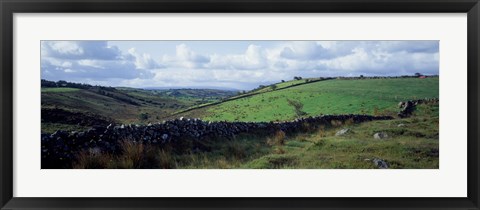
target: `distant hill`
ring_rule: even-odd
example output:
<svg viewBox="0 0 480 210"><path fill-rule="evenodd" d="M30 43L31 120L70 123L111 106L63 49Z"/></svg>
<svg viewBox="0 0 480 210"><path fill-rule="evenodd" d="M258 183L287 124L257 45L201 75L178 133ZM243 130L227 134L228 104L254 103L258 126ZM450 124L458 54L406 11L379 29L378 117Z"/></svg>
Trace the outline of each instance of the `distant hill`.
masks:
<svg viewBox="0 0 480 210"><path fill-rule="evenodd" d="M42 108L42 131L52 131L56 128L62 128L66 130L84 129L99 123L92 120L84 121L90 123L78 123L74 120L54 122L50 120L47 116L53 113L69 118L69 115L74 116L84 116L89 119L93 118L87 116L97 116L103 120L102 125L106 120L115 123L130 123L145 124L151 122L158 122L166 118L176 111L192 106L219 100L236 94L238 92L217 90L190 89L168 90L149 90L130 88L117 88L74 83L63 81L57 82L42 80L41 98Z"/></svg>
<svg viewBox="0 0 480 210"><path fill-rule="evenodd" d="M153 90L153 92L157 93L162 96L172 97L187 98L193 98L202 99L206 101L207 102L213 100L219 100L221 99L230 97L238 94L238 91L223 90L213 89L168 89L166 90Z"/></svg>
<svg viewBox="0 0 480 210"><path fill-rule="evenodd" d="M439 98L439 77L418 78L414 77L403 78L302 78L269 85L263 85L250 91L233 91L213 89L155 89L151 90L121 87L116 88L72 83L62 81L58 82L42 81L42 110L54 110L59 109L79 115L78 113L88 116L98 116L116 123L130 123L143 124L181 117L194 118L201 118L205 120L218 121L278 121L291 120L299 117L314 116L324 114L354 114L391 115L398 111L396 105L401 101L424 98ZM42 124L42 130L48 130L50 122L46 122ZM51 128L60 125L51 123ZM72 130L78 125L69 125ZM81 128L88 126L84 123Z"/></svg>
<svg viewBox="0 0 480 210"><path fill-rule="evenodd" d="M398 101L425 98L439 98L439 77L423 78L411 78L390 78L368 79L341 78L311 82L304 79L300 80L287 81L283 83L277 83L275 88L267 86L244 94L230 98L224 101L178 113L177 116L183 116L189 118L201 118L205 120L220 121L224 120L231 121L262 121L291 120L299 117L312 116L323 114L355 114L388 115L396 113ZM301 106L301 112L297 113L295 105Z"/></svg>
<svg viewBox="0 0 480 210"><path fill-rule="evenodd" d="M188 89L192 90L192 89L196 90L200 89L205 90L216 90L223 91L236 92L241 91L241 90L234 88L225 87L207 86L188 86L184 87L148 87L142 88L140 89L151 90L183 90Z"/></svg>

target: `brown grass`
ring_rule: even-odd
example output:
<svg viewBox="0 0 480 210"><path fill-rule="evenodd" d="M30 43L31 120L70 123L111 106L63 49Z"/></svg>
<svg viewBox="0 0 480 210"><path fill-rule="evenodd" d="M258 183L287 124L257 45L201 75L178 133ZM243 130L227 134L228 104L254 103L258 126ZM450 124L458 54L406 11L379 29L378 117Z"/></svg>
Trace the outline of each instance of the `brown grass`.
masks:
<svg viewBox="0 0 480 210"><path fill-rule="evenodd" d="M76 161L74 162L73 167L79 169L95 169L100 168L104 169L111 168L129 169L150 168L161 168L165 169L170 168L176 168L176 162L169 151L165 149L154 148L154 147L140 143L127 140L123 140L119 142L122 151L121 154L114 155L112 154L98 152L86 151L79 152L76 156Z"/></svg>
<svg viewBox="0 0 480 210"><path fill-rule="evenodd" d="M172 157L171 153L163 149L160 149L158 152L158 158L159 168L165 169L169 169L176 168L176 162L174 158Z"/></svg>
<svg viewBox="0 0 480 210"><path fill-rule="evenodd" d="M326 135L325 126L321 127L320 127L317 132L317 136L320 137L326 137Z"/></svg>
<svg viewBox="0 0 480 210"><path fill-rule="evenodd" d="M275 153L273 154L285 154L286 152L283 147L284 146L279 146L275 148L273 152Z"/></svg>
<svg viewBox="0 0 480 210"><path fill-rule="evenodd" d="M248 155L247 154L243 145L237 141L231 141L226 144L226 153L232 156L236 159L239 160L244 158Z"/></svg>
<svg viewBox="0 0 480 210"><path fill-rule="evenodd" d="M73 168L76 169L102 169L109 168L110 164L113 162L114 158L112 155L100 153L94 153L90 151L80 151L76 156L77 160L73 163Z"/></svg>
<svg viewBox="0 0 480 210"><path fill-rule="evenodd" d="M277 130L272 137L267 138L267 144L270 146L283 146L285 143L286 133L281 130Z"/></svg>
<svg viewBox="0 0 480 210"><path fill-rule="evenodd" d="M124 140L120 142L120 146L122 149L123 153L121 157L120 158L120 164L122 168L141 168L144 154L144 145L141 143L134 142L129 140Z"/></svg>

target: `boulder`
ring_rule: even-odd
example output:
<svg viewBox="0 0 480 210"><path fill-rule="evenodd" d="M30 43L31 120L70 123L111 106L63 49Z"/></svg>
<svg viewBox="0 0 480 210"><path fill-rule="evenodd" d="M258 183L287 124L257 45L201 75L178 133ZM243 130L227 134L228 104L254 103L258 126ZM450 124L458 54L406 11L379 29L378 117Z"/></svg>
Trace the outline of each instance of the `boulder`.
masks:
<svg viewBox="0 0 480 210"><path fill-rule="evenodd" d="M347 128L343 129L342 129L337 132L336 132L335 136L342 136L347 134L351 132L351 129Z"/></svg>
<svg viewBox="0 0 480 210"><path fill-rule="evenodd" d="M380 169L388 169L389 167L389 166L388 162L387 162L383 160L378 158L374 158L372 162L373 162L376 167Z"/></svg>
<svg viewBox="0 0 480 210"><path fill-rule="evenodd" d="M389 137L387 133L383 132L380 132L376 133L373 135L374 139L385 139Z"/></svg>

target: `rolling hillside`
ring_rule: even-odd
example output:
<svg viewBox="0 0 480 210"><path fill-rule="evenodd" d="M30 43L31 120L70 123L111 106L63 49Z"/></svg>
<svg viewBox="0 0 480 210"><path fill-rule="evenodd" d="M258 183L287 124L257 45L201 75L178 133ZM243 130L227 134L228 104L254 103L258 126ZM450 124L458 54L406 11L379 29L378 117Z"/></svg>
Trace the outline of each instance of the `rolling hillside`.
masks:
<svg viewBox="0 0 480 210"><path fill-rule="evenodd" d="M145 126L130 126L116 125L112 130L137 128L141 131L156 126L176 127L179 132L179 141L159 147L152 146L154 141L171 138L176 132L159 131L154 140L143 134L136 134L129 139L113 137L122 153L110 153L92 154L90 150L81 150L68 167L80 168L261 168L328 168L439 168L439 107L438 102L417 105L411 116L404 118L396 117L399 110L399 102L427 98L439 98L439 77L428 78L392 78L358 79L345 78L311 79L299 79L265 86L240 94L236 92L204 89L150 90L130 88L115 88L95 86L82 86L42 87L42 133L70 136L74 133L91 134L93 129L88 128L98 127L101 134L111 122L142 124L157 123L163 120L173 119L168 126L164 123ZM352 119L343 121L328 121L326 125L304 123L295 131L280 130L239 133L228 138L214 135L201 140L185 138L186 134L198 136L197 130L213 123L187 119L178 120L179 117L192 118L201 118L207 121L238 121L242 122L290 121L300 117L317 116L324 114L351 114L386 115L395 117L384 120L356 123ZM191 124L196 129L187 131L179 125ZM223 130L227 122L216 122L223 125L216 129L221 133L227 133ZM137 140L145 143L133 144L130 140ZM84 132L54 132L58 130ZM382 132L385 137L374 137ZM126 134L132 134L130 129Z"/></svg>
<svg viewBox="0 0 480 210"><path fill-rule="evenodd" d="M98 124L92 120L88 123L79 118L92 119L98 119L107 122L145 124L152 122L158 122L166 118L176 111L192 106L221 99L236 94L236 92L228 91L202 89L194 90L148 90L129 88L116 88L96 86L84 86L78 85L78 87L42 87L41 91L42 111L42 131L51 133L58 129L69 130L84 130L90 126Z"/></svg>
<svg viewBox="0 0 480 210"><path fill-rule="evenodd" d="M201 118L205 120L218 121L252 121L256 122L263 121L277 121L292 120L299 117L289 101L296 101L303 105L304 116L314 116L322 114L358 114L381 115L392 115L398 112L397 105L399 101L426 98L438 98L439 94L439 81L438 76L424 79L413 78L371 79L358 79L354 80L338 79L307 83L281 89L266 91L262 89L260 93L250 96L227 101L217 104L203 107L176 115L191 118ZM283 83L276 86L286 87Z"/></svg>
<svg viewBox="0 0 480 210"><path fill-rule="evenodd" d="M199 118L210 121L241 121L250 122L273 121L286 121L301 117L314 116L325 114L358 114L381 115L394 115L398 110L397 105L399 101L426 98L438 98L439 77L433 77L424 79L416 78L360 79L335 79L313 78L287 81L257 88L239 95L236 91L228 91L208 89L181 89L149 90L130 88L116 88L96 86L68 85L74 87L42 87L42 109L52 114L58 108L65 117L72 115L84 114L86 118L100 118L107 122L145 124L182 117L191 118ZM50 120L45 115L42 119L42 130L52 132L58 127L66 130L85 129L88 123L71 123L76 121L71 119L68 123Z"/></svg>

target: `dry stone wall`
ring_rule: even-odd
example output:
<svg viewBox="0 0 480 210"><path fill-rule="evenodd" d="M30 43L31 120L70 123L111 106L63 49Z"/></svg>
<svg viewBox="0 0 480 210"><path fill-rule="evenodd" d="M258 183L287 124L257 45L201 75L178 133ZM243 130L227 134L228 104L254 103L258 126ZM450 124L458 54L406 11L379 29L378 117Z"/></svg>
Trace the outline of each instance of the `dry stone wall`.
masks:
<svg viewBox="0 0 480 210"><path fill-rule="evenodd" d="M201 149L201 142L205 140L211 140L226 141L233 138L237 135L242 133L261 134L266 135L273 134L276 130L281 130L288 134L301 131L307 125L311 126L330 125L336 121L345 121L349 120L357 123L375 120L388 120L394 118L390 116L380 116L358 115L349 114L351 115L326 115L297 119L293 121L283 122L213 122L203 121L199 119L187 119L183 118L167 121L161 123L142 126L138 125L117 125L111 124L105 127L97 126L86 131L78 132L68 132L59 130L52 134L41 134L41 140L42 168L60 168L67 167L75 157L75 152L86 150L97 152L120 153L121 149L118 143L122 140L132 141L146 144L157 145L161 147L169 145L173 148L188 150L196 150Z"/></svg>
<svg viewBox="0 0 480 210"><path fill-rule="evenodd" d="M426 99L412 100L411 100L399 103L398 106L401 110L397 115L401 118L409 117L413 112L416 108L417 105L422 104L437 104L439 103L439 99L437 98L424 98Z"/></svg>

